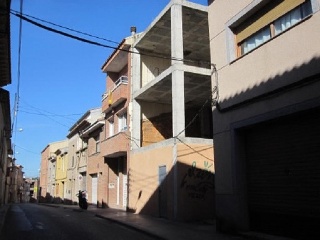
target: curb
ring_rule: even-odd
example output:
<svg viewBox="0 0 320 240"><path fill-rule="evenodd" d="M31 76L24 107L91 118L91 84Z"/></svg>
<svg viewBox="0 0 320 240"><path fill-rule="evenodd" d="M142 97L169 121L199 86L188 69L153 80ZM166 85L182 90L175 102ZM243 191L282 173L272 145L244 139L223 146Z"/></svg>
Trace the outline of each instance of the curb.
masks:
<svg viewBox="0 0 320 240"><path fill-rule="evenodd" d="M60 206L55 205L51 204L39 203L40 206L45 206L55 208L60 208Z"/></svg>
<svg viewBox="0 0 320 240"><path fill-rule="evenodd" d="M99 214L95 214L96 217L103 219L108 220L110 221L118 224L133 230L138 231L147 235L155 239L162 240L167 240L167 239L160 236L149 231L147 231L138 227L134 226L130 224L124 223L126 222L116 220L116 219L103 216Z"/></svg>
<svg viewBox="0 0 320 240"><path fill-rule="evenodd" d="M132 225L132 224L117 220L113 218L107 217L97 213L95 213L94 216L102 219L107 220L114 223L121 225L127 228L131 229L135 231L138 231L151 237L154 239L159 240L167 240L167 238L162 237L156 234L139 227ZM56 208L71 209L72 211L81 212L87 212L87 210L84 210L77 208L68 207L51 204L42 203L41 205ZM90 212L89 210L88 212Z"/></svg>

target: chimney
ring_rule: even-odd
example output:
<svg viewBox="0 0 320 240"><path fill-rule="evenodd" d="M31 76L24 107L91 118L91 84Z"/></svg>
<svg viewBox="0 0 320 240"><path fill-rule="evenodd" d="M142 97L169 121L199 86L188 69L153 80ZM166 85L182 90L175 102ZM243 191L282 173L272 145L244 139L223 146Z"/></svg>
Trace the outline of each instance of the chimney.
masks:
<svg viewBox="0 0 320 240"><path fill-rule="evenodd" d="M136 34L136 27L134 26L133 25L130 29L132 37L133 36Z"/></svg>

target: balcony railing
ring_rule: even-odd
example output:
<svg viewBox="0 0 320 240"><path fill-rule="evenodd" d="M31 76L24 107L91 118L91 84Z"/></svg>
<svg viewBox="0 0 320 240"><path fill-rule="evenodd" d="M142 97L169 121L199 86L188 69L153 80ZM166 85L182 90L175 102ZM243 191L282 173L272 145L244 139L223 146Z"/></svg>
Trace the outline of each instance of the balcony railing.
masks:
<svg viewBox="0 0 320 240"><path fill-rule="evenodd" d="M111 93L121 85L124 84L128 84L128 77L126 76L122 76L116 81L115 81L114 85L112 89L113 90L110 90L106 92L102 95L102 101L104 101L109 95Z"/></svg>

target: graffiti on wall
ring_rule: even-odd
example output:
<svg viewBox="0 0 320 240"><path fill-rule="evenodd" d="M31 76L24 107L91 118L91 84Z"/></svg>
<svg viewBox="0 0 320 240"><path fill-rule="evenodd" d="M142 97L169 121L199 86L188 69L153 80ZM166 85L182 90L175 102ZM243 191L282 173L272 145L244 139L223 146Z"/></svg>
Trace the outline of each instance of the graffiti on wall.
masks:
<svg viewBox="0 0 320 240"><path fill-rule="evenodd" d="M214 175L212 171L211 170L213 167L213 163L207 162L209 161L204 161L204 169L199 169L196 165L196 161L194 161L191 166L187 171L182 179L180 186L182 188L186 190L189 197L193 199L205 200L206 196L209 191L213 191L214 187Z"/></svg>

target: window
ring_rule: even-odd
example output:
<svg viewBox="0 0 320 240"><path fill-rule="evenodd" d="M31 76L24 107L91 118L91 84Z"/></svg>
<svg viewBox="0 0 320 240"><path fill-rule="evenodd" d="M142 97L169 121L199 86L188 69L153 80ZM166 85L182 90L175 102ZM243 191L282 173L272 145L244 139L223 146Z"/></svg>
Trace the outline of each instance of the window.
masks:
<svg viewBox="0 0 320 240"><path fill-rule="evenodd" d="M113 136L114 134L114 122L115 121L111 120L109 122L109 137Z"/></svg>
<svg viewBox="0 0 320 240"><path fill-rule="evenodd" d="M100 136L98 133L98 135L94 137L95 143L95 152L98 153L100 152Z"/></svg>
<svg viewBox="0 0 320 240"><path fill-rule="evenodd" d="M124 131L127 129L127 113L124 113L118 116L118 128L119 132Z"/></svg>
<svg viewBox="0 0 320 240"><path fill-rule="evenodd" d="M311 7L310 4L305 4L295 9L281 17L274 22L275 34L275 35L279 34L292 26L293 26L299 22L304 18L312 13Z"/></svg>
<svg viewBox="0 0 320 240"><path fill-rule="evenodd" d="M301 21L306 17L312 13L311 0L274 0L269 3L263 7L253 15L235 28L234 31L236 37L237 51L237 57L241 56L247 53L293 26Z"/></svg>
<svg viewBox="0 0 320 240"><path fill-rule="evenodd" d="M78 152L81 148L82 150L82 140L83 139L79 138L77 140L77 148L76 148Z"/></svg>
<svg viewBox="0 0 320 240"><path fill-rule="evenodd" d="M254 34L250 37L243 41L240 45L240 55L242 55L252 50L257 47L271 38L271 34L270 29L269 27L266 27Z"/></svg>

